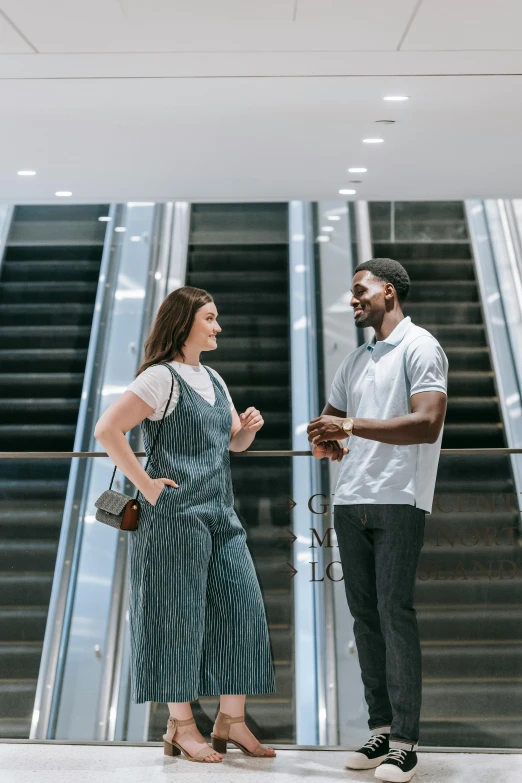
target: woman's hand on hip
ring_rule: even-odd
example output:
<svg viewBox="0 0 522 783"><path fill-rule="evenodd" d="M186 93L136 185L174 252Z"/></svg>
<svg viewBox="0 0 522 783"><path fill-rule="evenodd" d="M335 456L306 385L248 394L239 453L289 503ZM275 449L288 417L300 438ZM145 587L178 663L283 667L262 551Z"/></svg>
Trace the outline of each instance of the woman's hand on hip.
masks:
<svg viewBox="0 0 522 783"><path fill-rule="evenodd" d="M249 407L245 412L240 414L241 428L251 433L255 433L259 431L265 423L259 411L253 407Z"/></svg>
<svg viewBox="0 0 522 783"><path fill-rule="evenodd" d="M176 488L180 487L173 480L166 478L157 478L155 479L151 479L146 491L142 493L148 502L155 506L162 491L165 485L168 485Z"/></svg>

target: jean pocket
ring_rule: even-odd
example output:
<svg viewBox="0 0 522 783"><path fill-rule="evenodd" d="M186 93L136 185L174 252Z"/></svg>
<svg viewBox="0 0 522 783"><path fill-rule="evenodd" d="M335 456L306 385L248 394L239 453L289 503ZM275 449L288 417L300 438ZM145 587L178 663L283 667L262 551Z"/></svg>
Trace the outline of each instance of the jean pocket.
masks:
<svg viewBox="0 0 522 783"><path fill-rule="evenodd" d="M166 494L166 490L167 490L169 485L164 484L162 489L153 508L157 508L160 503L163 499Z"/></svg>

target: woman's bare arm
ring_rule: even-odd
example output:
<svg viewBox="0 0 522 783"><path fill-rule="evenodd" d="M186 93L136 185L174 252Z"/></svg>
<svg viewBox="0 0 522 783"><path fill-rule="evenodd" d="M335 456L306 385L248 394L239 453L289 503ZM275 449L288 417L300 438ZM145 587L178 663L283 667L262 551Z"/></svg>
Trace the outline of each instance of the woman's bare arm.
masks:
<svg viewBox="0 0 522 783"><path fill-rule="evenodd" d="M232 411L232 422L230 443L229 447L230 451L239 452L247 450L253 441L257 432L262 428L264 421L259 411L253 407L249 407L245 412L239 415L234 407Z"/></svg>
<svg viewBox="0 0 522 783"><path fill-rule="evenodd" d="M126 390L115 402L110 405L97 422L94 433L94 437L102 446L114 463L128 479L153 506L155 504L164 485L178 486L172 479L164 478L151 479L147 474L134 454L125 434L139 424L155 410L133 392Z"/></svg>

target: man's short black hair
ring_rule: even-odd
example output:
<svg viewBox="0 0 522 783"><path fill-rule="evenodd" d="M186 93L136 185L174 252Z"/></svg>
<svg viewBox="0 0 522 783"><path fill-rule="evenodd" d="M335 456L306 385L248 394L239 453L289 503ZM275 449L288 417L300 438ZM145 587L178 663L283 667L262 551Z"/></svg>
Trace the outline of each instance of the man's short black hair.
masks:
<svg viewBox="0 0 522 783"><path fill-rule="evenodd" d="M410 279L406 270L400 263L395 260L387 258L376 258L360 264L354 269L354 276L357 272L364 271L369 271L377 278L384 282L393 284L400 304L406 299L410 288Z"/></svg>

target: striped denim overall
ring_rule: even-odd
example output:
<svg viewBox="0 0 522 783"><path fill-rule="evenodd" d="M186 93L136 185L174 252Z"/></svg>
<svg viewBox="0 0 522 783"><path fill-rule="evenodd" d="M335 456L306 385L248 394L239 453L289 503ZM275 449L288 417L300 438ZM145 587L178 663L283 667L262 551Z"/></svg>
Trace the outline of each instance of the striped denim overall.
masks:
<svg viewBox="0 0 522 783"><path fill-rule="evenodd" d="M234 511L229 449L232 417L226 393L212 372L208 371L215 389L215 405L210 404L168 364L180 386L180 395L174 411L166 417L149 465L149 476L173 479L180 488L165 485L154 507L142 497L138 529L129 535L130 585L129 608L131 644L131 691L134 702L183 702L196 700L199 695L272 693L276 690L266 617L262 596L251 556L246 544L246 532ZM145 449L148 455L160 422L146 419L141 424Z"/></svg>

